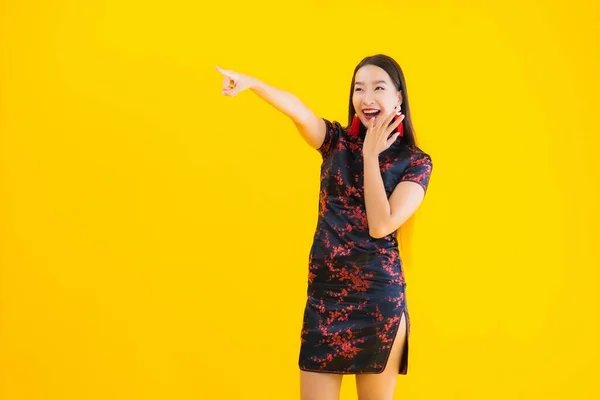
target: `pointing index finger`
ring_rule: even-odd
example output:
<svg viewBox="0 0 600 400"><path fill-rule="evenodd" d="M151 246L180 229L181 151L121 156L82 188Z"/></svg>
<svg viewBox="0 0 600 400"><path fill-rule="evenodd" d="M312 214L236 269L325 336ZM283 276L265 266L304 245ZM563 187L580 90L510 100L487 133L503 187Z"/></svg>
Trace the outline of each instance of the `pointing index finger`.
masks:
<svg viewBox="0 0 600 400"><path fill-rule="evenodd" d="M231 71L223 69L218 66L215 66L215 69L222 74L229 77L231 76Z"/></svg>

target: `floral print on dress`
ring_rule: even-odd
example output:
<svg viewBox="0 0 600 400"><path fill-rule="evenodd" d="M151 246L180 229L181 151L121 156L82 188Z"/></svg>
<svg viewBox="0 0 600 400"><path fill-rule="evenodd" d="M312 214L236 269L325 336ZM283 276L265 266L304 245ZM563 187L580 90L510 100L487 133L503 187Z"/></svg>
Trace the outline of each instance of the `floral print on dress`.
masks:
<svg viewBox="0 0 600 400"><path fill-rule="evenodd" d="M299 365L301 370L344 374L367 373L382 373L385 367L403 314L406 320L407 334L398 374L408 374L408 339L410 332L410 317L408 312L404 274L395 231L382 238L374 238L369 235L363 188L364 183L362 149L364 137L349 135L339 122L323 119L327 125L323 145L317 150L322 157L317 224L308 260L307 297L302 326ZM417 182L426 192L433 167L431 157L415 146L404 145L398 140L380 154L379 162L387 198L399 183L405 181Z"/></svg>

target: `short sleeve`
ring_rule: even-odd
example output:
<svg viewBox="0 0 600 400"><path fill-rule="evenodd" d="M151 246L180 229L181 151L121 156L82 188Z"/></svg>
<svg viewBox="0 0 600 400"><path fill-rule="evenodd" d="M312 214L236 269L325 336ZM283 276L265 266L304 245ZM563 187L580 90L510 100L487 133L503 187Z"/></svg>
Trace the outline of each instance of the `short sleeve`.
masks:
<svg viewBox="0 0 600 400"><path fill-rule="evenodd" d="M428 186L433 167L432 159L428 154L421 152L412 153L409 163L409 165L405 170L399 182L406 181L411 181L420 184L426 193Z"/></svg>
<svg viewBox="0 0 600 400"><path fill-rule="evenodd" d="M323 142L321 146L317 150L322 156L323 159L327 158L335 147L339 139L342 129L342 127L340 123L336 121L330 121L324 118L321 118L324 120L326 129L325 130L325 137Z"/></svg>

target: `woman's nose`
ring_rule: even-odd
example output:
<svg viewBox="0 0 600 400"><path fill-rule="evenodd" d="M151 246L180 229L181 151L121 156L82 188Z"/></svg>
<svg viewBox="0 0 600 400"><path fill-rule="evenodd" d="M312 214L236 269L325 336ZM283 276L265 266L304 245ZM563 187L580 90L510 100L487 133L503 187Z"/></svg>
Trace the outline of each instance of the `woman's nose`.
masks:
<svg viewBox="0 0 600 400"><path fill-rule="evenodd" d="M367 105L371 104L373 102L374 96L372 93L368 92L366 92L363 98L363 102Z"/></svg>

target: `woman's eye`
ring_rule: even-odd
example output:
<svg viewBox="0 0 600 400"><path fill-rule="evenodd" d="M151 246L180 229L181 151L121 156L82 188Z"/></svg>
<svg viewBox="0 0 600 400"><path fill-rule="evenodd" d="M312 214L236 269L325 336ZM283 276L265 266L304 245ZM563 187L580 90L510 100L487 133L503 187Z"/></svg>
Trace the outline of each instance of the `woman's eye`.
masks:
<svg viewBox="0 0 600 400"><path fill-rule="evenodd" d="M374 90L381 89L386 89L383 87L379 86ZM355 88L355 91L359 91L363 89L360 88Z"/></svg>

